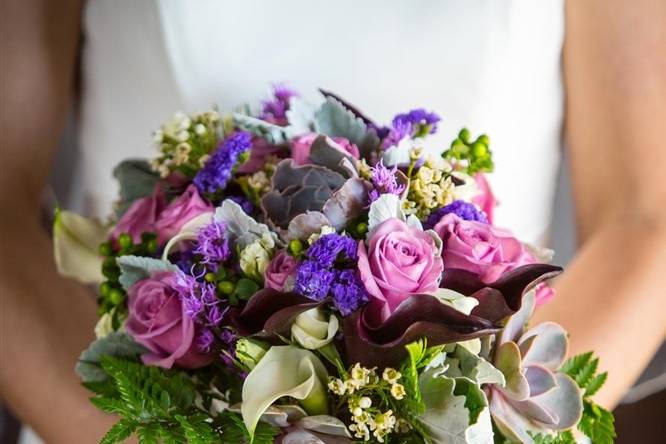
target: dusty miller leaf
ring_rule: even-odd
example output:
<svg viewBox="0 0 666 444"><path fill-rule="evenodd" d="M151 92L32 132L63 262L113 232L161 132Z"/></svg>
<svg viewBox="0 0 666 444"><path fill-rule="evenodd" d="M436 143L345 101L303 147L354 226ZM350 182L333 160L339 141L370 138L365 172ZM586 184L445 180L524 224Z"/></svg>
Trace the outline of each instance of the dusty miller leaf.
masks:
<svg viewBox="0 0 666 444"><path fill-rule="evenodd" d="M262 138L274 145L282 145L288 142L288 137L284 128L250 116L234 112L233 117L234 124L239 128Z"/></svg>
<svg viewBox="0 0 666 444"><path fill-rule="evenodd" d="M127 255L116 258L116 262L122 272L119 278L120 285L127 291L135 283L140 280L145 279L158 272L169 271L177 271L178 267L168 262L163 260L147 257Z"/></svg>
<svg viewBox="0 0 666 444"><path fill-rule="evenodd" d="M82 352L76 365L75 370L84 382L95 382L104 381L107 377L107 373L100 367L101 356L130 357L137 356L147 351L144 347L137 343L127 334L123 332L111 332L106 336L92 342L88 348Z"/></svg>

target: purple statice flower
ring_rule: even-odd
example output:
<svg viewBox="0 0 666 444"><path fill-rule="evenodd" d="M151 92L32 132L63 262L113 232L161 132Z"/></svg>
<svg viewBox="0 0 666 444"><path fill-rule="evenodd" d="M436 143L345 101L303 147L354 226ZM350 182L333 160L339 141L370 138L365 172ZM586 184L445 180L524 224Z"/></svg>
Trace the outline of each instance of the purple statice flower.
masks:
<svg viewBox="0 0 666 444"><path fill-rule="evenodd" d="M396 145L405 137L423 136L427 134L434 134L437 130L437 125L441 118L435 113L429 112L422 108L418 108L409 111L409 112L396 115L392 122L392 127L385 139L383 140L382 145L385 148Z"/></svg>
<svg viewBox="0 0 666 444"><path fill-rule="evenodd" d="M405 189L405 184L398 184L396 178L397 166L390 168L385 167L381 160L376 166L372 168L372 173L371 180L373 187L369 194L369 199L371 203L378 199L381 194L392 194L399 195L403 193Z"/></svg>
<svg viewBox="0 0 666 444"><path fill-rule="evenodd" d="M340 235L336 233L329 233L322 236L309 247L307 251L308 258L324 267L332 267L336 260L340 259L350 261L357 261L357 241L351 237Z"/></svg>
<svg viewBox="0 0 666 444"><path fill-rule="evenodd" d="M461 200L456 200L450 204L431 213L424 225L427 229L433 228L445 215L451 213L455 214L464 220L481 222L482 223L488 223L488 221L485 214L472 204Z"/></svg>
<svg viewBox="0 0 666 444"><path fill-rule="evenodd" d="M328 295L331 284L335 276L335 271L331 270L315 261L307 260L301 263L297 269L294 290L295 292L311 299L319 301L323 299Z"/></svg>
<svg viewBox="0 0 666 444"><path fill-rule="evenodd" d="M291 97L298 96L296 92L283 85L278 84L273 86L273 97L269 100L262 102L262 111L259 118L278 125L287 125L287 118L286 113L289 109L289 101Z"/></svg>
<svg viewBox="0 0 666 444"><path fill-rule="evenodd" d="M251 215L254 210L254 206L251 201L247 198L241 195L233 195L226 198L238 204L246 214Z"/></svg>
<svg viewBox="0 0 666 444"><path fill-rule="evenodd" d="M213 220L210 224L206 225L200 229L197 235L197 240L195 248L193 250L194 253L201 256L201 263L208 265L214 271L219 270L219 265L228 259L231 253L228 239L226 233L226 225L223 221Z"/></svg>
<svg viewBox="0 0 666 444"><path fill-rule="evenodd" d="M226 186L232 175L232 171L240 156L250 148L252 144L252 138L250 132L238 131L226 138L206 162L203 167L196 175L192 181L200 193L215 193L223 190Z"/></svg>
<svg viewBox="0 0 666 444"><path fill-rule="evenodd" d="M349 269L338 271L330 290L333 298L334 305L340 312L343 316L347 316L367 303L369 299L368 294L356 270Z"/></svg>

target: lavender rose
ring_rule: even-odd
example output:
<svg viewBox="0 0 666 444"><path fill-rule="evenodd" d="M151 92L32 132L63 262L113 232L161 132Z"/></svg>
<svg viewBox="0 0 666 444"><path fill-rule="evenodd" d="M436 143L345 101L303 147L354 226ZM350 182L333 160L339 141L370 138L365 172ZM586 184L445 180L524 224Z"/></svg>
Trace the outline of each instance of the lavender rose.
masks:
<svg viewBox="0 0 666 444"><path fill-rule="evenodd" d="M315 133L307 133L296 137L291 141L292 151L292 157L297 165L303 165L309 163L310 148L319 135ZM356 159L360 159L360 153L358 147L347 139L343 137L332 137L331 139L343 149L348 154Z"/></svg>
<svg viewBox="0 0 666 444"><path fill-rule="evenodd" d="M298 263L297 259L290 255L284 250L280 250L272 259L264 275L264 284L265 288L271 288L280 291L290 291L293 287L295 273Z"/></svg>
<svg viewBox="0 0 666 444"><path fill-rule="evenodd" d="M369 307L380 320L386 319L398 306L405 299L414 294L431 294L437 290L443 269L443 262L434 239L427 233L417 228L411 227L396 217L385 221L376 228L370 239L367 251L363 242L359 242L358 253L358 263L361 279L371 298Z"/></svg>
<svg viewBox="0 0 666 444"><path fill-rule="evenodd" d="M156 232L155 223L165 204L164 196L160 188L156 187L154 193L149 196L135 200L128 209L118 221L111 234L112 239L117 240L121 234L126 233L130 235L134 243L141 243L141 234L145 232Z"/></svg>
<svg viewBox="0 0 666 444"><path fill-rule="evenodd" d="M442 255L446 268L453 268L464 269L479 274L480 279L486 283L494 282L503 274L520 266L537 262L536 258L526 249L522 243L506 231L481 222L464 220L455 214L451 213L446 215L435 225L434 229L443 241ZM540 284L536 289L537 306L553 296L553 290L545 284Z"/></svg>
<svg viewBox="0 0 666 444"><path fill-rule="evenodd" d="M186 223L195 217L203 213L213 211L213 206L201 197L194 185L190 185L183 194L170 203L162 212L154 225L158 233L158 241L162 243L175 236Z"/></svg>
<svg viewBox="0 0 666 444"><path fill-rule="evenodd" d="M194 342L197 328L191 318L186 315L178 293L175 289L177 277L173 272L160 272L149 278L138 281L128 290L128 307L129 315L126 324L126 330L137 342L145 346L150 351L142 356L143 362L148 365L153 365L165 368L170 368L174 365L185 368L197 368L209 364L213 360L213 355L200 353Z"/></svg>

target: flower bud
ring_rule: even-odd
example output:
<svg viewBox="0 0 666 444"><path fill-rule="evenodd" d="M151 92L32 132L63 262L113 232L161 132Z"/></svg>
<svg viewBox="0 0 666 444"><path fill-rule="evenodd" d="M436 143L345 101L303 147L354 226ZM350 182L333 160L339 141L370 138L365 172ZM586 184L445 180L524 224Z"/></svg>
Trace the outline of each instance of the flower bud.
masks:
<svg viewBox="0 0 666 444"><path fill-rule="evenodd" d="M333 339L339 328L339 323L337 318L331 314L327 321L324 312L319 308L314 308L304 312L297 316L291 328L292 338L301 345L304 349L316 350L330 343Z"/></svg>
<svg viewBox="0 0 666 444"><path fill-rule="evenodd" d="M252 370L265 354L268 348L266 345L260 342L245 338L242 338L237 341L235 353L237 359L249 369Z"/></svg>

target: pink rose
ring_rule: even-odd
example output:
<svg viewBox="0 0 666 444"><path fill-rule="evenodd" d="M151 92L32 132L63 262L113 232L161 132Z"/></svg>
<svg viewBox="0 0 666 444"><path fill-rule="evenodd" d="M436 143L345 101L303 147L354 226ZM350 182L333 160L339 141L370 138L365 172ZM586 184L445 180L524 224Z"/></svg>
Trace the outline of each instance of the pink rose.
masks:
<svg viewBox="0 0 666 444"><path fill-rule="evenodd" d="M209 364L213 359L213 355L200 353L194 343L196 328L192 319L186 315L185 311L175 287L177 278L175 274L170 272L155 273L151 278L141 280L132 285L128 292L128 307L129 315L125 327L128 333L139 343L146 347L150 351L142 356L143 362L148 365L153 365L165 368L170 368L174 365L185 368L197 368Z"/></svg>
<svg viewBox="0 0 666 444"><path fill-rule="evenodd" d="M297 165L301 165L309 163L309 157L311 146L312 144L319 135L315 133L308 133L298 136L291 140L292 156ZM360 159L360 154L357 146L344 137L332 137L332 140L336 143L347 153L356 159Z"/></svg>
<svg viewBox="0 0 666 444"><path fill-rule="evenodd" d="M497 200L493 194L489 182L483 173L477 173L474 178L481 193L472 199L472 202L478 206L486 215L488 222L492 224L493 222L493 216L494 210L497 204Z"/></svg>
<svg viewBox="0 0 666 444"><path fill-rule="evenodd" d="M165 200L164 195L160 187L156 186L155 190L152 195L135 200L128 209L118 221L111 234L112 239L117 240L122 233L126 233L130 235L134 243L141 243L141 234L145 232L156 232L155 223L160 213L165 205Z"/></svg>
<svg viewBox="0 0 666 444"><path fill-rule="evenodd" d="M455 268L464 269L478 274L483 282L490 283L495 281L503 274L520 266L537 262L533 255L527 250L523 244L508 232L485 223L464 220L455 214L451 213L446 215L435 225L434 229L443 241L442 255L446 269ZM537 288L537 304L541 304L552 297L554 291L545 284L540 284Z"/></svg>
<svg viewBox="0 0 666 444"><path fill-rule="evenodd" d="M280 250L272 259L265 272L264 281L265 288L271 288L280 291L288 291L293 284L293 279L296 269L298 263L297 259L290 255L284 250Z"/></svg>
<svg viewBox="0 0 666 444"><path fill-rule="evenodd" d="M437 251L436 243L429 234L417 228L411 227L396 217L385 221L376 228L370 239L367 251L364 242L359 242L358 253L358 265L361 279L371 298L371 307L380 320L384 320L409 296L417 294L431 294L437 290L443 269L443 262Z"/></svg>
<svg viewBox="0 0 666 444"><path fill-rule="evenodd" d="M178 233L182 227L189 221L200 214L213 211L213 206L201 197L194 185L190 185L183 194L170 203L162 212L154 225L158 233L158 241L161 243L167 241Z"/></svg>

